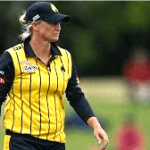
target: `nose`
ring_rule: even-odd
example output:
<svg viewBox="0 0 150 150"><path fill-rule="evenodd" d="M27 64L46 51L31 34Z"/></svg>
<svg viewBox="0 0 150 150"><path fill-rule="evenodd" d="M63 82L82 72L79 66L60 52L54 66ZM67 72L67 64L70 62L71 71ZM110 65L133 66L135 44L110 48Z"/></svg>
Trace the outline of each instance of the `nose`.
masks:
<svg viewBox="0 0 150 150"><path fill-rule="evenodd" d="M61 26L60 23L56 23L55 26L56 24L56 28L59 32L61 30Z"/></svg>

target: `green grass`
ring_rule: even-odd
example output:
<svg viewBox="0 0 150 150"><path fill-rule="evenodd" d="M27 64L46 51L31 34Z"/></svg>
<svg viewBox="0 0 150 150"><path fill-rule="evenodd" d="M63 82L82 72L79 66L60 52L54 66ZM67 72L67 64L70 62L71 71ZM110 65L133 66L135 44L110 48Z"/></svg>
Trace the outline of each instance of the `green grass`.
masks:
<svg viewBox="0 0 150 150"><path fill-rule="evenodd" d="M150 134L150 121L149 117L150 111L149 106L133 105L128 101L126 86L124 82L121 78L84 78L83 77L81 86L82 86L85 94L94 111L97 116L102 116L102 118L104 118L106 124L105 129L109 136L110 143L108 147L108 150L113 150L113 148L114 136L118 128L128 115L133 116L135 123L136 123L141 126L141 127L144 131L146 134L147 142L147 146L145 150L149 150L150 148L149 140ZM70 128L71 129L66 129L67 141L66 146L67 150L90 150L90 147L97 147L98 149L98 146L95 139L93 135L93 129L89 130ZM0 130L0 150L2 150L3 141L4 129L3 131L1 127ZM66 116L68 116L72 110L67 102L66 103Z"/></svg>
<svg viewBox="0 0 150 150"><path fill-rule="evenodd" d="M136 124L140 125L146 134L147 142L147 146L146 150L149 150L150 148L149 142L150 130L150 121L149 117L150 111L149 107L145 106L139 106L141 105L135 106L134 106L127 102L125 103L116 104L111 102L107 103L108 102L94 102L98 100L94 99L93 98L94 103L93 101L92 105L97 115L102 115L106 120L106 125L107 125L105 129L109 136L110 141L109 148L107 149L112 150L113 148L113 144L115 141L114 136L116 133L119 126L124 122L126 117L129 115L133 116ZM68 140L67 144L68 150L87 150L90 146L91 145L95 145L93 146L98 147L96 142L93 137L93 133L91 132L87 132L82 130L78 130L78 132L77 132L73 130L67 130Z"/></svg>
<svg viewBox="0 0 150 150"><path fill-rule="evenodd" d="M0 122L0 150L4 149L3 148L3 143L4 131ZM0 120L1 122L1 118Z"/></svg>

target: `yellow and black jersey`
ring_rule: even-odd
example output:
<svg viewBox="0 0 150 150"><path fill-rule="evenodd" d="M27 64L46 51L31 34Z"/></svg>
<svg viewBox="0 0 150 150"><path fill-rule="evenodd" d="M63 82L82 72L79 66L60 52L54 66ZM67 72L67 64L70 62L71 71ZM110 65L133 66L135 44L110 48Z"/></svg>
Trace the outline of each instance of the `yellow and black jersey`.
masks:
<svg viewBox="0 0 150 150"><path fill-rule="evenodd" d="M86 122L89 117L94 116L93 112L88 103L82 91L78 84L78 77L76 68L72 60L70 53L66 50L57 46L54 42L52 45L51 50L52 56L46 66L39 58L38 59L31 48L28 39L23 43L15 46L5 51L3 55L0 58L0 104L6 100L5 106L3 123L6 130L9 130L15 133L24 134L28 134L37 138L56 142L65 143L66 141L64 130L64 122L65 118L64 105L64 93L72 106L80 117Z"/></svg>

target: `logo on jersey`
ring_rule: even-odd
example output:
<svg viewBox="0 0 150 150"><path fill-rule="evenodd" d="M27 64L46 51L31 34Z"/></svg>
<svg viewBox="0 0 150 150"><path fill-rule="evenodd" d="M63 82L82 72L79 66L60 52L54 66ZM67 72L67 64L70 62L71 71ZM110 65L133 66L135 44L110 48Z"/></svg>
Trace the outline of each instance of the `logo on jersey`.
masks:
<svg viewBox="0 0 150 150"><path fill-rule="evenodd" d="M27 65L23 67L23 72L32 73L34 73L37 68L37 66L35 65L29 64L31 65Z"/></svg>
<svg viewBox="0 0 150 150"><path fill-rule="evenodd" d="M4 78L0 78L0 84L5 84L5 79Z"/></svg>
<svg viewBox="0 0 150 150"><path fill-rule="evenodd" d="M3 75L4 75L4 71L1 71L0 69L0 74Z"/></svg>
<svg viewBox="0 0 150 150"><path fill-rule="evenodd" d="M13 49L18 50L22 48L21 45L18 45L13 47L15 48Z"/></svg>
<svg viewBox="0 0 150 150"><path fill-rule="evenodd" d="M20 63L23 65L27 65L26 64L30 65L31 63L28 61L24 61Z"/></svg>

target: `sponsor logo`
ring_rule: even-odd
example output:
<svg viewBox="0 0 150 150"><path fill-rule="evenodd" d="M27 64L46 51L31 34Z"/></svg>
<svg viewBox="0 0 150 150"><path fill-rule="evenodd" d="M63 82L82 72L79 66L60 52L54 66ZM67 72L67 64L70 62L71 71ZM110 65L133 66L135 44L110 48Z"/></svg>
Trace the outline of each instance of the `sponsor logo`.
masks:
<svg viewBox="0 0 150 150"><path fill-rule="evenodd" d="M0 71L0 74L4 75L4 71Z"/></svg>
<svg viewBox="0 0 150 150"><path fill-rule="evenodd" d="M23 68L23 72L34 73L37 68L37 66L35 65L29 64L31 65L24 66Z"/></svg>
<svg viewBox="0 0 150 150"><path fill-rule="evenodd" d="M28 61L25 61L20 63L23 65L26 64L32 64Z"/></svg>
<svg viewBox="0 0 150 150"><path fill-rule="evenodd" d="M34 22L35 21L38 20L40 17L38 13L37 15L36 15L32 18Z"/></svg>
<svg viewBox="0 0 150 150"><path fill-rule="evenodd" d="M50 2L50 6L53 11L53 12L58 13L58 11L56 7L52 4Z"/></svg>
<svg viewBox="0 0 150 150"><path fill-rule="evenodd" d="M0 84L5 84L5 79L4 78L0 78Z"/></svg>

